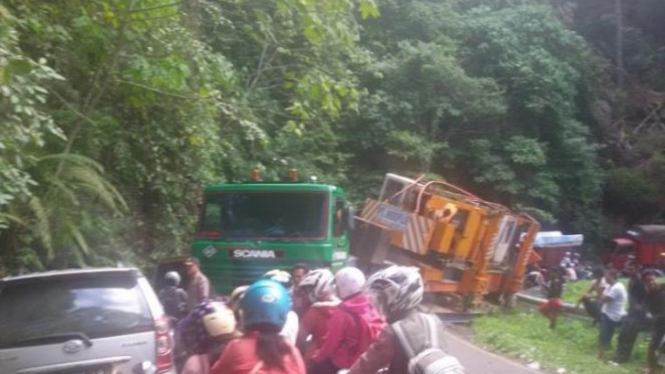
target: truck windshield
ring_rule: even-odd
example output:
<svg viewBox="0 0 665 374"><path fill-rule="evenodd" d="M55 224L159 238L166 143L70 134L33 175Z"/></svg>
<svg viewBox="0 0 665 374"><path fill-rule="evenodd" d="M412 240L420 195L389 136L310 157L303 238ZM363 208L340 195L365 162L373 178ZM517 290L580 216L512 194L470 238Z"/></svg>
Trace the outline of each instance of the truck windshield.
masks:
<svg viewBox="0 0 665 374"><path fill-rule="evenodd" d="M325 214L325 194L314 192L268 191L227 191L229 192L213 193L207 195L199 233L199 237L221 237L227 239L277 239L281 238L290 239L319 239L324 237L326 225Z"/></svg>

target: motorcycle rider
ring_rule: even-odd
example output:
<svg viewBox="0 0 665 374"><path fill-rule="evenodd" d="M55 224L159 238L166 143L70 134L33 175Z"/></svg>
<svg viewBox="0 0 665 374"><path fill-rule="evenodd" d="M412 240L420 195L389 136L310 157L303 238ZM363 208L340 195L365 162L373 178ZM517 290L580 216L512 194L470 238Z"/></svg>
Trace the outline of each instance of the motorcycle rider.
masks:
<svg viewBox="0 0 665 374"><path fill-rule="evenodd" d="M221 357L213 366L210 374L306 374L304 363L298 350L283 337L279 334L286 322L287 314L291 311L292 303L287 290L277 282L263 279L256 282L249 287L240 302L244 323L245 336L229 343Z"/></svg>
<svg viewBox="0 0 665 374"><path fill-rule="evenodd" d="M314 366L310 372L319 374L335 373L341 369L348 369L369 347L377 337L384 324L383 320L372 304L369 297L362 291L366 280L364 275L359 269L352 267L347 267L338 271L335 277L335 282L337 294L342 302L336 309L331 317L329 324L329 332L322 347L312 359Z"/></svg>
<svg viewBox="0 0 665 374"><path fill-rule="evenodd" d="M300 326L298 337L297 345L303 353L306 365L310 367L312 363L312 359L324 345L326 336L329 330L330 321L333 314L340 301L335 295L334 274L328 269L317 269L309 272L300 283L298 289L302 295L306 295L311 302L311 305L303 317ZM311 341L306 340L311 336Z"/></svg>
<svg viewBox="0 0 665 374"><path fill-rule="evenodd" d="M299 327L299 318L296 312L291 309L287 315L287 319L281 334L284 337L293 345L295 345L297 340ZM264 279L269 279L282 285L289 293L292 301L293 284L291 274L283 270L275 269L264 274Z"/></svg>
<svg viewBox="0 0 665 374"><path fill-rule="evenodd" d="M236 331L236 321L232 310L220 303L205 301L195 307L183 322L183 341L191 354L185 362L180 374L208 374L211 366L222 354L227 344L233 339L239 336Z"/></svg>
<svg viewBox="0 0 665 374"><path fill-rule="evenodd" d="M408 355L401 341L407 337L410 342L416 342L419 346L409 348L416 348L413 352L425 353L427 349L437 348L439 356L434 358L438 368L449 374L463 373L463 369L455 358L444 353L442 347L446 338L443 326L438 318L419 312L417 308L422 301L424 290L423 282L417 267L391 266L372 275L366 285L368 292L374 295L389 323L381 332L378 338L350 369L348 374L373 374L386 367L388 374L398 374L411 373L409 366L416 357ZM396 332L396 327L400 330L401 339Z"/></svg>
<svg viewBox="0 0 665 374"><path fill-rule="evenodd" d="M166 314L177 321L185 316L187 311L187 302L188 298L187 294L183 289L179 287L181 280L180 275L175 270L165 273L164 280L165 287L160 290L158 297L164 308Z"/></svg>

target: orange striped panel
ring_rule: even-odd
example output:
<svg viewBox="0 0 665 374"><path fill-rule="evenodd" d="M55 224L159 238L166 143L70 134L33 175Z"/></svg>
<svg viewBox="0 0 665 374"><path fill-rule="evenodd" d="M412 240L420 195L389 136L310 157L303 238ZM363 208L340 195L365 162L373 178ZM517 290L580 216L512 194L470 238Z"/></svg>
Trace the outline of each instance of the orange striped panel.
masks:
<svg viewBox="0 0 665 374"><path fill-rule="evenodd" d="M414 214L412 214L408 225L402 238L402 247L405 249L415 253L423 255L427 253L434 226L434 222L427 218Z"/></svg>
<svg viewBox="0 0 665 374"><path fill-rule="evenodd" d="M364 207L361 213L361 217L369 221L373 221L375 220L375 216L378 209L378 208L381 204L379 201L371 199L367 199Z"/></svg>

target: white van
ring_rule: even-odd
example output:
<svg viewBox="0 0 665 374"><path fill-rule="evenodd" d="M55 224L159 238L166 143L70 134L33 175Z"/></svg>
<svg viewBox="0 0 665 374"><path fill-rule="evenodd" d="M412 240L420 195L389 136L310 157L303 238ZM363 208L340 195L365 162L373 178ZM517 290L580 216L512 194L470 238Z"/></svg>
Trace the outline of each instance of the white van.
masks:
<svg viewBox="0 0 665 374"><path fill-rule="evenodd" d="M153 290L143 275L137 269L117 268L102 269L85 269L47 272L0 279L0 374L132 374L150 371L162 374L175 374L172 349L173 345L169 323Z"/></svg>

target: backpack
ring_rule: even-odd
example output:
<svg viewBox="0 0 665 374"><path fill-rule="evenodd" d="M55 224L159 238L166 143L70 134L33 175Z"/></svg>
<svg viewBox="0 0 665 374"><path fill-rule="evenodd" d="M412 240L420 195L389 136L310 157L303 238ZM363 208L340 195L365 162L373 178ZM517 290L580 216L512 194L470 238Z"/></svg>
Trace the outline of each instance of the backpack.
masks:
<svg viewBox="0 0 665 374"><path fill-rule="evenodd" d="M170 288L166 288L159 293L159 298L164 308L165 313L170 316L177 318L182 318L186 313L186 305L183 301L178 288L174 287Z"/></svg>
<svg viewBox="0 0 665 374"><path fill-rule="evenodd" d="M464 370L462 366L456 358L446 353L442 348L443 342L439 341L439 337L437 329L440 328L440 323L433 315L418 313L419 326L424 329L425 334L409 334L407 335L404 330L402 321L395 322L391 326L400 345L408 359L408 374L464 374ZM422 337L422 335L426 336L426 342L419 341L418 337Z"/></svg>
<svg viewBox="0 0 665 374"><path fill-rule="evenodd" d="M351 315L358 325L360 340L359 340L356 353L358 357L367 350L378 337L383 327L383 325L372 324L368 321L343 304L339 304L338 309L343 311L346 313Z"/></svg>

